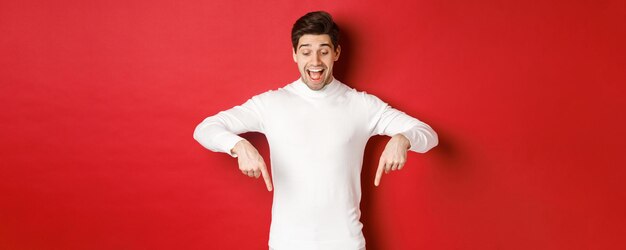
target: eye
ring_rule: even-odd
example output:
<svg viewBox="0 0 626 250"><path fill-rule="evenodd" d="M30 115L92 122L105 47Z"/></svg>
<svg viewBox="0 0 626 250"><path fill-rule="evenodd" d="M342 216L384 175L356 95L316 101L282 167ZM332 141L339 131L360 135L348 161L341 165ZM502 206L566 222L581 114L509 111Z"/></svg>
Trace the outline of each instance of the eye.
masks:
<svg viewBox="0 0 626 250"><path fill-rule="evenodd" d="M309 56L310 54L310 52L308 51L306 51L301 53L305 56Z"/></svg>
<svg viewBox="0 0 626 250"><path fill-rule="evenodd" d="M321 53L322 55L326 55L330 52L326 51L322 51Z"/></svg>

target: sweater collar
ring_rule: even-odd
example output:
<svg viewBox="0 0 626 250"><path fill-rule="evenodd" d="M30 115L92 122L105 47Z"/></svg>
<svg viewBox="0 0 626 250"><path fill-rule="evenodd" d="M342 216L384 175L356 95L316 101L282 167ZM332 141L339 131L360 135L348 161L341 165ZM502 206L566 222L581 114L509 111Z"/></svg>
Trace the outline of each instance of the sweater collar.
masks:
<svg viewBox="0 0 626 250"><path fill-rule="evenodd" d="M303 81L301 77L292 84L296 92L305 96L317 98L321 98L329 96L333 94L338 90L341 83L334 77L332 81L321 89L316 91L317 90L311 90Z"/></svg>

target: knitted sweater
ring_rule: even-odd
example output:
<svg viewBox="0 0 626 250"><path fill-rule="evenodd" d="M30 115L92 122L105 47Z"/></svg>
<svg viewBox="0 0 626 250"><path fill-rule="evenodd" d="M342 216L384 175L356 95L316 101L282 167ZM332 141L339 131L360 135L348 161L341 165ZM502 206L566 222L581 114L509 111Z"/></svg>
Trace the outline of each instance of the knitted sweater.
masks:
<svg viewBox="0 0 626 250"><path fill-rule="evenodd" d="M365 245L360 218L361 183L360 176L365 146L370 137L377 135L393 136L400 133L410 140L410 151L424 153L438 144L437 134L426 124L390 106L373 95L353 89L335 79L321 90L315 91L310 89L299 79L283 87L257 95L242 104L207 118L198 125L194 132L194 138L207 149L236 156L230 151L241 138L237 134L253 131L265 134L270 148L270 162L274 192L269 242L269 246L277 250L299 249L352 250L364 249Z"/></svg>

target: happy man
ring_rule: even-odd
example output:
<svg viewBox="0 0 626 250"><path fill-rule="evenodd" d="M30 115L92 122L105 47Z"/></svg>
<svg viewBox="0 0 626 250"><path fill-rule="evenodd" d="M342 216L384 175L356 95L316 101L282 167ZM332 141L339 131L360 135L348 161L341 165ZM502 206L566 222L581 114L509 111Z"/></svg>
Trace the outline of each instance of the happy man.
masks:
<svg viewBox="0 0 626 250"><path fill-rule="evenodd" d="M405 163L408 150L423 153L438 145L438 135L426 124L390 106L373 95L358 91L333 78L333 65L340 57L339 29L327 12L309 12L297 20L292 29L293 58L301 75L299 79L281 88L256 95L244 103L205 119L195 129L194 138L207 149L237 157L240 171L245 175L256 178L262 176L269 191L274 190L271 225L268 246L275 250L355 250L366 249L360 219L361 182L360 177L365 146L370 137L377 135L386 135L391 137L384 150L380 159L374 183L378 187L383 173L401 169ZM237 135L252 131L264 133L269 143L272 171L271 179L264 160L252 144Z"/></svg>

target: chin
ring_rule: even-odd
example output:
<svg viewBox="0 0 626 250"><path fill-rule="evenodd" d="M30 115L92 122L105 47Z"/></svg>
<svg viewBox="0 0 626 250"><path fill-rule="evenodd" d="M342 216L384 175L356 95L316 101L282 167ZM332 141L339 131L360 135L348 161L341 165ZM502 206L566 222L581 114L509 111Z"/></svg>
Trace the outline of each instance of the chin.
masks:
<svg viewBox="0 0 626 250"><path fill-rule="evenodd" d="M309 83L305 84L307 85L309 89L316 91L322 89L324 86L324 84L318 85Z"/></svg>
<svg viewBox="0 0 626 250"><path fill-rule="evenodd" d="M330 83L331 82L327 80L319 83L314 83L309 80L308 80L304 82L310 89L315 90L320 90Z"/></svg>

